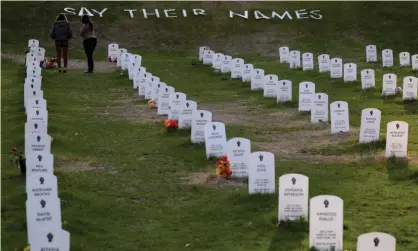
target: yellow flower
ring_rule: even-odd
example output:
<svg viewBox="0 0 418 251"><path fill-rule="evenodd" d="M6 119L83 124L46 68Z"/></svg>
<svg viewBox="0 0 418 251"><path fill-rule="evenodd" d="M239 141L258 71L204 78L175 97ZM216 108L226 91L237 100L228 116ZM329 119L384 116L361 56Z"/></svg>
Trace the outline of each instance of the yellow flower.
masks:
<svg viewBox="0 0 418 251"><path fill-rule="evenodd" d="M29 245L25 247L23 251L30 251L30 245Z"/></svg>

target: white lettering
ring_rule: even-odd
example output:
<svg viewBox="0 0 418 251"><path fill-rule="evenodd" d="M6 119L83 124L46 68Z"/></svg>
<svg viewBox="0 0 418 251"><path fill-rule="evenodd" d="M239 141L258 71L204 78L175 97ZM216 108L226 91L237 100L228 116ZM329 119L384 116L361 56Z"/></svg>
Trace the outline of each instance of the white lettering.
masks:
<svg viewBox="0 0 418 251"><path fill-rule="evenodd" d="M282 15L280 15L277 13L273 11L272 14L272 18L277 17L281 19L282 21L284 17L287 16L288 16L289 19L293 19L292 18L289 12L287 11Z"/></svg>
<svg viewBox="0 0 418 251"><path fill-rule="evenodd" d="M187 17L187 13L185 9L183 9L182 12L183 16L186 17Z"/></svg>
<svg viewBox="0 0 418 251"><path fill-rule="evenodd" d="M91 9L98 14L99 14L100 17L103 17L104 12L108 9L106 8L104 9L100 12L94 9Z"/></svg>
<svg viewBox="0 0 418 251"><path fill-rule="evenodd" d="M254 15L256 19L270 19L270 18L266 16L259 11L254 11Z"/></svg>
<svg viewBox="0 0 418 251"><path fill-rule="evenodd" d="M233 18L234 15L247 19L248 19L248 11L245 11L243 15L235 13L236 12L229 11L229 17L232 18Z"/></svg>
<svg viewBox="0 0 418 251"><path fill-rule="evenodd" d="M205 12L205 10L201 9L193 9L194 16L195 15L206 15Z"/></svg>
<svg viewBox="0 0 418 251"><path fill-rule="evenodd" d="M299 10L295 11L295 12L297 19L305 19L309 18L308 16L302 17L302 15L307 15L308 13L307 14L306 9L303 9Z"/></svg>
<svg viewBox="0 0 418 251"><path fill-rule="evenodd" d="M312 10L314 11L310 11L310 16L311 18L319 20L322 19L323 16L319 13L316 13L321 11L319 10Z"/></svg>
<svg viewBox="0 0 418 251"><path fill-rule="evenodd" d="M131 19L132 17L133 19L134 15L133 12L138 10L134 9L124 9L124 11L129 11Z"/></svg>
<svg viewBox="0 0 418 251"><path fill-rule="evenodd" d="M174 15L173 13L174 16L169 16L169 13L167 12L172 12L176 10L174 9L168 9L166 10L165 8L164 12L166 17L169 18L177 17L174 12Z"/></svg>
<svg viewBox="0 0 418 251"><path fill-rule="evenodd" d="M87 15L90 16L94 16L87 8L83 7L81 7L79 14L79 16ZM84 13L85 12L87 13Z"/></svg>
<svg viewBox="0 0 418 251"><path fill-rule="evenodd" d="M158 19L160 16L158 9L156 9L155 8L154 13L148 13L147 14L146 9L142 9L144 17L144 18L148 18L148 15L155 15Z"/></svg>
<svg viewBox="0 0 418 251"><path fill-rule="evenodd" d="M76 15L75 9L70 7L66 7L65 9L64 7L64 11L70 14L75 15Z"/></svg>

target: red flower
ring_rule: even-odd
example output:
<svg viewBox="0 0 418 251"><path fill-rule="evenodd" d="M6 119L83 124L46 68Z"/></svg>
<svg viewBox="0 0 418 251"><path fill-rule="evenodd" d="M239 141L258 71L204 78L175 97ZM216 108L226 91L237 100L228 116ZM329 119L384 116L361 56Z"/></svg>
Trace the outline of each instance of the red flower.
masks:
<svg viewBox="0 0 418 251"><path fill-rule="evenodd" d="M228 159L227 156L223 156L222 155L221 160L225 162L229 160Z"/></svg>
<svg viewBox="0 0 418 251"><path fill-rule="evenodd" d="M17 148L15 147L13 147L12 150L12 152L17 152Z"/></svg>

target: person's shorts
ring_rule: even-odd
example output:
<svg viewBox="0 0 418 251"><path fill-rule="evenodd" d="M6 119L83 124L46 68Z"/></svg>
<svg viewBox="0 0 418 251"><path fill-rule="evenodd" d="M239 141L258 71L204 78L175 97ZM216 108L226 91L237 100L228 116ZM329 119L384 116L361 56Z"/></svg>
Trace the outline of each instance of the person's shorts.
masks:
<svg viewBox="0 0 418 251"><path fill-rule="evenodd" d="M60 47L68 47L68 40L56 40L55 42L55 46Z"/></svg>

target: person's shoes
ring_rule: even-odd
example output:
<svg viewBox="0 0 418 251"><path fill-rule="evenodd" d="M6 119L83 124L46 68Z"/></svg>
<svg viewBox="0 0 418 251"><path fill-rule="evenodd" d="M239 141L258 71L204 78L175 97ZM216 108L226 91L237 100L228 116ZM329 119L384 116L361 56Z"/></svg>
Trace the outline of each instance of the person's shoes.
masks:
<svg viewBox="0 0 418 251"><path fill-rule="evenodd" d="M66 73L67 72L67 68L64 68L63 71L63 73Z"/></svg>
<svg viewBox="0 0 418 251"><path fill-rule="evenodd" d="M60 67L58 70L58 73L61 73L62 71L62 69Z"/></svg>
<svg viewBox="0 0 418 251"><path fill-rule="evenodd" d="M86 71L83 73L93 73L93 71Z"/></svg>

